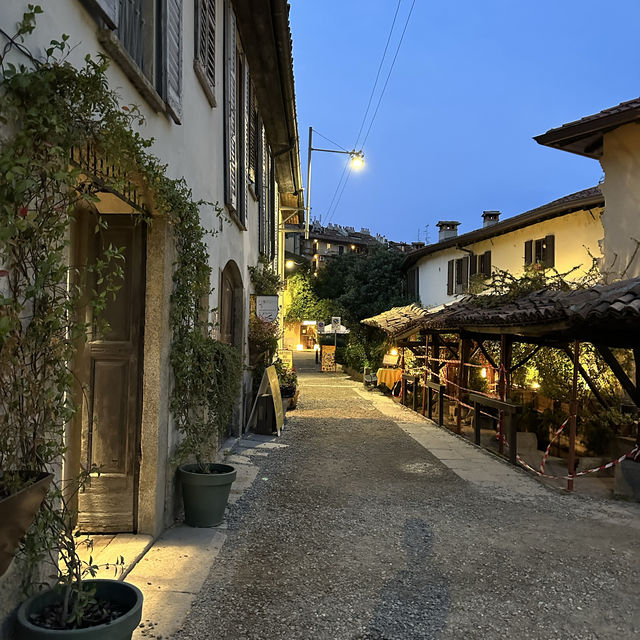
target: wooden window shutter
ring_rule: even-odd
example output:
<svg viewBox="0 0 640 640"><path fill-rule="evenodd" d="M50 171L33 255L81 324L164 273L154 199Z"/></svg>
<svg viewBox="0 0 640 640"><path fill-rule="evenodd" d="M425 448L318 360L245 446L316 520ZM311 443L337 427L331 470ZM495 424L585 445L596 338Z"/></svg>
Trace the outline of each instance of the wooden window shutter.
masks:
<svg viewBox="0 0 640 640"><path fill-rule="evenodd" d="M465 292L468 290L469 280L469 263L470 265L469 255L462 258L461 268L462 274L461 272L462 283L461 281L462 287L462 291Z"/></svg>
<svg viewBox="0 0 640 640"><path fill-rule="evenodd" d="M407 270L407 292L409 296L413 296L415 289L415 278L417 271L415 267ZM341 245L340 249L344 248Z"/></svg>
<svg viewBox="0 0 640 640"><path fill-rule="evenodd" d="M182 0L164 0L163 13L163 27L162 31L163 37L163 96L170 115L177 124L181 124L182 114Z"/></svg>
<svg viewBox="0 0 640 640"><path fill-rule="evenodd" d="M196 45L196 59L200 64L205 77L212 90L215 85L215 25L216 21L215 10L215 0L197 0L196 18L197 22Z"/></svg>
<svg viewBox="0 0 640 640"><path fill-rule="evenodd" d="M270 154L269 159L269 180L270 184L269 191L268 216L268 230L269 252L269 259L273 260L275 256L276 244L276 200L275 177L275 164L272 156Z"/></svg>
<svg viewBox="0 0 640 640"><path fill-rule="evenodd" d="M259 137L260 143L260 148L258 168L257 189L257 193L259 200L259 251L265 255L267 254L267 215L268 181L268 169L267 162L269 149L263 124L260 121L260 133Z"/></svg>
<svg viewBox="0 0 640 640"><path fill-rule="evenodd" d="M491 259L491 251L487 251L483 253L482 268L482 272L484 276L490 277L492 268Z"/></svg>
<svg viewBox="0 0 640 640"><path fill-rule="evenodd" d="M120 0L82 0L84 5L87 7L90 12L101 18L109 29L118 29L120 6Z"/></svg>
<svg viewBox="0 0 640 640"><path fill-rule="evenodd" d="M257 105L255 95L255 90L252 84L249 82L249 111L248 134L248 175L249 179L252 183L256 183L256 171L258 160L258 120Z"/></svg>
<svg viewBox="0 0 640 640"><path fill-rule="evenodd" d="M237 144L236 117L236 24L235 15L228 0L225 4L226 13L225 26L225 63L226 69L224 87L225 98L224 103L225 137L225 204L235 213L237 206L237 165L236 148Z"/></svg>
<svg viewBox="0 0 640 640"><path fill-rule="evenodd" d="M237 188L238 210L241 223L246 226L247 218L248 182L247 178L248 156L248 131L249 109L248 105L249 95L249 80L248 67L243 56L238 52L239 63L236 68L236 72L238 76L238 115L237 126L238 156L237 160L238 164L238 181Z"/></svg>
<svg viewBox="0 0 640 640"><path fill-rule="evenodd" d="M473 254L469 256L470 260L469 265L469 272L470 276L475 275L481 268L481 256L477 256Z"/></svg>
<svg viewBox="0 0 640 640"><path fill-rule="evenodd" d="M533 240L529 240L524 242L524 262L525 266L531 265L533 261Z"/></svg>
<svg viewBox="0 0 640 640"><path fill-rule="evenodd" d="M547 235L544 240L543 264L547 267L555 267L555 239L554 235Z"/></svg>
<svg viewBox="0 0 640 640"><path fill-rule="evenodd" d="M454 278L455 264L455 260L449 260L448 263L447 286L447 295L453 295L454 289Z"/></svg>

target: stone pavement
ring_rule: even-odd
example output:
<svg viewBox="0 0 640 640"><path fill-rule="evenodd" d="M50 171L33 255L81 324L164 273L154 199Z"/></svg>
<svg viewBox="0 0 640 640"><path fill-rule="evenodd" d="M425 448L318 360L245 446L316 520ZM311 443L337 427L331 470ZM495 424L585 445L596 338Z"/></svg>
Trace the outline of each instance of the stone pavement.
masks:
<svg viewBox="0 0 640 640"><path fill-rule="evenodd" d="M316 374L312 361L302 362L296 353L301 385L300 404L277 443L288 446L272 449L268 456L252 456L258 475L249 489L228 511L226 540L185 621L171 638L288 639L521 638L591 639L640 637L640 618L637 596L640 585L640 506L590 500L549 490L530 477L407 410L339 374Z"/></svg>

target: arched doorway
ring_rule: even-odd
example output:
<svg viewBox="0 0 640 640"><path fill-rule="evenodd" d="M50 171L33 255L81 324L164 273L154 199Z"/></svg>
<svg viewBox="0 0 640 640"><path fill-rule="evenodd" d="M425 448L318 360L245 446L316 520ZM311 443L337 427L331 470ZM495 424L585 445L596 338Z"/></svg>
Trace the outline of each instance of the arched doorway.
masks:
<svg viewBox="0 0 640 640"><path fill-rule="evenodd" d="M235 261L229 260L222 272L221 277L219 299L220 337L221 341L234 346L242 350L244 337L244 291L240 271Z"/></svg>

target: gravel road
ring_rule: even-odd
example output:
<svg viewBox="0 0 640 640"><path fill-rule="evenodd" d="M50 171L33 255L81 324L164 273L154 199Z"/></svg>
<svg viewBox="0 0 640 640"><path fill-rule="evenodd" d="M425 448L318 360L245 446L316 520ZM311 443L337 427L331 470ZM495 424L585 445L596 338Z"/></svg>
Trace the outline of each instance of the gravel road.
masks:
<svg viewBox="0 0 640 640"><path fill-rule="evenodd" d="M279 442L288 446L254 459L261 467L252 488L228 512L229 537L177 639L306 639L347 640L540 638L546 640L640 638L640 504L610 505L548 490L514 498L505 489L486 490L462 480L356 391L362 388L341 375L301 373L301 400Z"/></svg>

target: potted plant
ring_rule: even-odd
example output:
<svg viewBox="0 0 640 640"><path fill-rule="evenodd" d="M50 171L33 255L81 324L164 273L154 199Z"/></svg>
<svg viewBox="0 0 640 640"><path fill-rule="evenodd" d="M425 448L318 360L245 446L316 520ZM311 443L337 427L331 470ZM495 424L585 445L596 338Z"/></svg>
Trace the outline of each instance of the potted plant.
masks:
<svg viewBox="0 0 640 640"><path fill-rule="evenodd" d="M283 400L283 406L287 409L295 409L297 402L299 392L297 382L297 374L294 368L287 368L281 359L277 358L274 363L278 377L281 396Z"/></svg>
<svg viewBox="0 0 640 640"><path fill-rule="evenodd" d="M57 567L57 578L54 587L36 593L18 607L16 623L19 638L26 640L59 640L92 639L129 640L142 617L143 594L135 585L115 579L124 564L124 557L119 557L114 563L101 566L114 569L114 579L94 579L101 565L95 565L91 556L86 562L79 555L79 544L92 545L88 538L82 541L74 526L73 510L69 506L69 500L54 482L54 490L44 502L44 507L36 529L30 541L32 552L43 549L49 553L50 565ZM76 489L81 489L89 474L83 473Z"/></svg>
<svg viewBox="0 0 640 640"><path fill-rule="evenodd" d="M231 485L236 477L236 470L230 465L215 463L220 437L228 427L239 393L242 370L240 355L236 349L196 330L173 336L185 342L174 346L172 357L175 376L175 387L171 402L171 409L182 439L177 448L174 459L179 462L178 475L181 484L186 524L196 527L212 527L222 523Z"/></svg>
<svg viewBox="0 0 640 640"><path fill-rule="evenodd" d="M277 349L280 336L279 326L277 321L268 321L254 315L250 317L249 322L248 342L249 344L249 360L251 365L258 368L269 366Z"/></svg>

